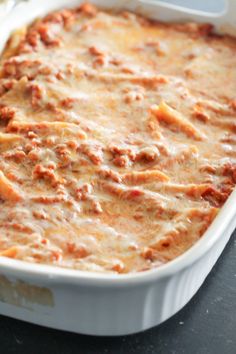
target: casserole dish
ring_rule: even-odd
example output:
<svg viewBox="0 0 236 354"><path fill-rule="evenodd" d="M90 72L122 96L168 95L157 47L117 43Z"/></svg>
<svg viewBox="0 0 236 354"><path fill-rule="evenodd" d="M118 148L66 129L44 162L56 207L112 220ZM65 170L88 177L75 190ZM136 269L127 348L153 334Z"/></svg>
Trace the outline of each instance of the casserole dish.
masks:
<svg viewBox="0 0 236 354"><path fill-rule="evenodd" d="M47 266L30 265L27 263L1 258L1 291L0 296L1 302L0 311L4 314L48 326L87 334L106 335L117 335L133 333L149 328L163 321L175 313L190 299L200 286L221 252L235 226L234 217L235 213L234 206L235 193L233 193L216 219L199 242L183 255L172 262L158 269L137 274L121 275L105 275L55 268ZM67 1L56 1L49 4L42 2L39 10L35 1L31 1L29 4L20 6L13 11L2 23L2 46L12 30L52 10L68 5ZM182 16L180 8L166 7L161 3L157 5L134 1L118 2L113 1L108 3L104 2L93 2L101 6L123 8L137 11L149 16L169 20L181 20L186 18L186 13ZM204 17L203 13L189 11L187 19L215 22L219 31L226 20L225 13L218 17L214 16ZM79 1L70 1L71 6L79 5ZM230 25L225 31L232 31ZM229 17L228 25L233 23Z"/></svg>

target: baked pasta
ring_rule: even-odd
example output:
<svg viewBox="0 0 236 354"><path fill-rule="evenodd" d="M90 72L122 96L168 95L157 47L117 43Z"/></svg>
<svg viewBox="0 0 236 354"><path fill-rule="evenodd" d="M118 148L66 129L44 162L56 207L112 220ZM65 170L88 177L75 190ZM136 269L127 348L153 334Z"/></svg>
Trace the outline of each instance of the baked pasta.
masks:
<svg viewBox="0 0 236 354"><path fill-rule="evenodd" d="M234 187L236 179L236 38L212 34L212 25L191 23L179 24L164 24L127 12L113 13L99 10L87 2L76 9L55 12L14 33L9 40L0 61L0 255L30 262L47 264L87 271L119 273L139 272L160 266L176 258L198 241L215 217Z"/></svg>

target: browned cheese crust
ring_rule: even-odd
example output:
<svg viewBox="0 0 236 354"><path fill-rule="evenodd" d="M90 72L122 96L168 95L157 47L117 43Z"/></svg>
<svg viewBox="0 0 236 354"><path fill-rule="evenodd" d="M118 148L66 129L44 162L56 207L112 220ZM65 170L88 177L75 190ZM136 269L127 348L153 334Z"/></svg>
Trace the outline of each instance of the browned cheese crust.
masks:
<svg viewBox="0 0 236 354"><path fill-rule="evenodd" d="M155 22L129 12L111 13L100 10L89 4L84 4L78 8L55 12L14 33L8 42L0 62L0 255L31 262L89 271L123 273L142 271L160 266L182 254L198 241L215 217L234 187L236 178L236 39L225 36L217 36L212 33L212 26L192 23L180 24L166 24Z"/></svg>

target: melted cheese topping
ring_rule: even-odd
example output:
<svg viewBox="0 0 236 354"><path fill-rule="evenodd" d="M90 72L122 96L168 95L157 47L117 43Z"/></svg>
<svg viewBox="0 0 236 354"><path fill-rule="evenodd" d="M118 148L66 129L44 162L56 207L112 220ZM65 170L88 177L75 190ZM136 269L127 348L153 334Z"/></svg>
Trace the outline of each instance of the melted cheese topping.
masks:
<svg viewBox="0 0 236 354"><path fill-rule="evenodd" d="M118 14L99 11L91 5L85 4L77 9L59 11L37 21L27 28L17 31L10 39L0 61L0 233L0 255L28 261L91 271L123 273L141 271L162 265L183 253L201 237L233 189L236 179L236 40L227 36L221 37L212 34L211 25L157 23L127 12Z"/></svg>

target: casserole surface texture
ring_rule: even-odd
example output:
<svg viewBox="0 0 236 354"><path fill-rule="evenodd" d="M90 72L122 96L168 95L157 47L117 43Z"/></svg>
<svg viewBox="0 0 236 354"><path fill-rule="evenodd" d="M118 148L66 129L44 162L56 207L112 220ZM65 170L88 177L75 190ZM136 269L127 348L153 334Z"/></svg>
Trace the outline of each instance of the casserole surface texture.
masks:
<svg viewBox="0 0 236 354"><path fill-rule="evenodd" d="M102 11L89 4L84 4L76 9L55 12L14 33L7 45L0 62L0 213L0 255L22 260L90 271L124 273L147 270L161 265L175 258L187 250L202 236L233 189L236 178L235 122L236 112L236 41L233 37L213 35L211 25L183 24L161 24L127 12L116 14Z"/></svg>

